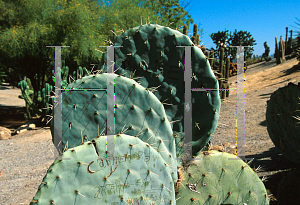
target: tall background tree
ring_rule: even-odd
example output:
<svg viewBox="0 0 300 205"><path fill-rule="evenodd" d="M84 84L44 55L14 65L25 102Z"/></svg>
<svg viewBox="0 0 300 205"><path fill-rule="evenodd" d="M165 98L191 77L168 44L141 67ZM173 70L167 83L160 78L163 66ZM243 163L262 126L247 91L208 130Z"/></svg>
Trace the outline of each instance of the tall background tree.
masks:
<svg viewBox="0 0 300 205"><path fill-rule="evenodd" d="M230 41L230 46L250 46L252 47L245 47L245 60L250 59L252 55L254 50L252 46L253 46L257 44L254 42L256 42L250 33L250 32L245 31L241 31L237 32L236 28L234 32L232 35L230 35L229 43ZM235 48L230 48L229 46L229 51L233 59L237 58L236 57L237 49Z"/></svg>
<svg viewBox="0 0 300 205"><path fill-rule="evenodd" d="M230 37L228 31L229 30L224 30L226 31L218 31L217 33L213 33L209 35L211 38L214 44L216 44L216 49L214 51L218 53L218 56L220 56L220 50L222 47L227 48L229 45L228 40ZM223 55L228 56L228 52L226 48L225 50L225 54Z"/></svg>
<svg viewBox="0 0 300 205"><path fill-rule="evenodd" d="M42 85L47 81L52 81L46 76L51 76L54 65L54 49L44 47L47 45L71 45L71 48L62 48L63 59L68 60L68 65L72 65L76 64L84 66L93 61L97 61L101 57L95 49L101 43L102 45L106 37L100 33L104 29L95 17L99 12L94 2L84 2L77 0L72 1L72 4L65 1L60 1L48 0L44 1L32 0L21 0L19 1L8 1L3 3L8 7L11 7L11 11L7 12L14 14L4 19L6 23L5 27L1 27L0 40L0 49L1 55L0 60L2 64L13 69L14 74L29 77L32 81L37 74L36 79L33 83L34 90L40 90Z"/></svg>
<svg viewBox="0 0 300 205"><path fill-rule="evenodd" d="M182 32L183 25L186 24L189 28L189 25L193 23L194 21L185 9L189 6L190 2L189 1L186 5L183 1L183 5L179 5L179 0L153 0L149 1L149 0L144 1L142 0L139 5L143 7L144 8L149 8L150 10L154 12L154 17L152 18L153 22L156 22L160 24L160 25L167 26L173 29L178 30Z"/></svg>
<svg viewBox="0 0 300 205"><path fill-rule="evenodd" d="M225 57L231 56L231 61L236 58L237 49L229 46L251 46L256 45L255 41L250 33L251 32L243 31L239 31L239 32L235 29L234 33L230 32L230 34L228 30L223 31L219 31L216 33L212 33L210 36L215 44L216 44L216 49L219 53L221 47L225 47ZM254 49L251 47L245 47L245 60L250 59L253 53Z"/></svg>

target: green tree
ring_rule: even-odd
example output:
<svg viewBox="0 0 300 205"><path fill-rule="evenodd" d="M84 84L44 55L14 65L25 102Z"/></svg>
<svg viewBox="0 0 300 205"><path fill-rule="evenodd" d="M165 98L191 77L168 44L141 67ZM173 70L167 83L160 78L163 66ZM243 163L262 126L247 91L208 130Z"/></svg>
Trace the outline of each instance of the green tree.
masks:
<svg viewBox="0 0 300 205"><path fill-rule="evenodd" d="M122 33L122 32L145 23L150 21L150 19L154 19L156 17L154 13L148 8L144 8L138 5L140 1L138 0L110 0L112 1L100 2L98 0L99 10L99 23L105 28L103 31L103 35L110 36L110 40L112 40L112 32L115 28L117 36Z"/></svg>
<svg viewBox="0 0 300 205"><path fill-rule="evenodd" d="M250 33L250 32L245 31L241 31L237 32L236 28L233 34L231 33L233 32L228 33L228 30L222 31L218 31L218 33L212 33L210 36L215 44L216 44L216 51L220 51L221 46L225 48L225 57L227 57L231 54L231 60L236 58L237 49L229 46L251 46L256 45L255 41ZM251 47L245 47L245 57L246 59L250 59L253 53L254 49Z"/></svg>
<svg viewBox="0 0 300 205"><path fill-rule="evenodd" d="M178 30L182 33L182 28L185 23L189 28L190 24L194 22L190 15L185 9L189 4L190 2L184 5L180 6L179 4L179 0L154 0L150 1L146 0L148 1L140 1L139 5L143 7L144 8L148 8L152 11L154 12L154 16L151 18L151 22L170 27L170 28Z"/></svg>
<svg viewBox="0 0 300 205"><path fill-rule="evenodd" d="M245 60L250 59L253 53L254 49L253 50L252 46L257 45L256 44L256 39L255 41L250 33L250 32L245 31L241 31L237 32L236 28L234 32L232 35L230 35L229 43L230 41L230 46L251 46L251 47L245 47L244 49L245 51ZM235 48L230 48L229 46L229 52L234 60L234 58L236 58L237 49Z"/></svg>
<svg viewBox="0 0 300 205"><path fill-rule="evenodd" d="M40 90L45 83L52 80L46 76L51 76L54 65L54 49L46 48L45 45L70 45L72 48L62 48L62 58L69 67L71 72L79 66L77 65L88 67L90 63L98 63L101 56L99 46L109 45L112 34L111 30L115 28L120 35L120 31L148 22L153 19L158 21L150 23L167 24L173 28L182 29L180 25L184 21L188 23L194 22L183 8L179 6L178 1L172 0L165 2L159 1L145 2L144 6L141 1L135 0L118 0L106 1L84 0L63 0L65 1L49 0L42 1L34 0L0 0L1 10L3 14L0 19L1 24L0 31L0 55L1 53L0 62L7 69L11 67L15 75L23 78L25 75L31 79L37 74L37 81L32 83L35 90ZM184 18L187 14L188 19ZM105 51L104 47L101 51Z"/></svg>
<svg viewBox="0 0 300 205"><path fill-rule="evenodd" d="M228 30L224 30L226 31L218 31L217 33L213 33L209 35L211 38L214 44L216 44L216 50L214 51L218 52L218 56L220 56L220 50L223 46L225 49L225 53L224 52L225 57L228 56L228 49L225 48L228 48L228 46L230 46L228 41L230 37L229 32L228 34Z"/></svg>
<svg viewBox="0 0 300 205"><path fill-rule="evenodd" d="M46 82L51 82L52 71L54 66L54 49L44 47L47 45L70 45L71 48L62 48L62 57L71 68L76 69L78 65L87 66L91 63L95 63L99 62L101 55L96 49L101 45L107 45L103 42L108 38L102 32L104 28L96 17L101 12L95 2L80 0L64 1L48 0L44 1L34 0L21 0L19 1L1 1L1 5L10 9L3 13L7 15L0 20L5 24L1 24L0 37L0 62L6 69L12 68L14 74L22 77L26 76L30 78L35 91L33 99L37 99L37 91L42 89Z"/></svg>
<svg viewBox="0 0 300 205"><path fill-rule="evenodd" d="M179 0L164 0L166 1L158 0L149 1L131 0L113 0L101 1L97 0L98 4L101 8L101 21L107 28L111 28L108 31L114 28L118 31L122 29L125 30L142 24L149 23L155 23L163 26L167 26L173 29L178 30L182 32L182 28L185 22L189 26L190 23L193 23L193 19L191 17L185 9L189 4L183 5L183 7L179 5Z"/></svg>

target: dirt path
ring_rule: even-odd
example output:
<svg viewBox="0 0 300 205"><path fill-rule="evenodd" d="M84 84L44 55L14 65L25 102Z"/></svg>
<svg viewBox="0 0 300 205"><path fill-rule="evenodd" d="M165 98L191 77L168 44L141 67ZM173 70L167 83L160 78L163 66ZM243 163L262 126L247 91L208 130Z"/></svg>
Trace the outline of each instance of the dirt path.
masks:
<svg viewBox="0 0 300 205"><path fill-rule="evenodd" d="M245 85L245 96L246 100L245 105L246 120L245 137L246 146L245 151L247 158L255 158L250 167L261 165L265 170L257 174L260 176L269 176L268 180L265 184L269 194L273 194L271 204L273 205L277 204L276 200L278 184L288 170L296 166L285 159L278 151L270 139L267 131L266 122L266 103L272 93L290 82L296 83L300 82L300 68L296 59L292 59L276 67L274 62L263 63L258 66L249 67L245 74L246 78ZM54 147L51 141L51 136L49 128L37 128L37 129L16 135L11 139L0 141L0 204L10 205L29 204L36 192L48 168L54 160ZM236 113L236 100L235 91L231 91L230 96L222 102L218 127L211 140L213 144L221 144L225 142L229 142L235 144L236 129L235 125ZM21 93L19 89L6 89L0 86L0 112L4 113L5 108L9 112L6 106L17 105L16 109L22 110L22 106L24 106L24 100L16 98ZM236 76L229 78L230 87L234 88ZM0 126L6 121L2 116L8 117L8 112L4 115L1 115ZM12 130L17 128L11 128Z"/></svg>

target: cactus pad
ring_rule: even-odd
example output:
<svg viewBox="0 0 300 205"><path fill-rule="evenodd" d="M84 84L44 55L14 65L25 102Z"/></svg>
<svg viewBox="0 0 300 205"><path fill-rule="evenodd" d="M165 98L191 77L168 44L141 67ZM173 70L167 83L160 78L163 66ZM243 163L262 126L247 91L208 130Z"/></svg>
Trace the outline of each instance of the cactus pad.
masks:
<svg viewBox="0 0 300 205"><path fill-rule="evenodd" d="M254 171L242 160L231 154L225 152L221 152L214 150L202 152L185 166L178 169L178 182L176 185L176 193L177 191L176 199L178 204L205 204L209 205L222 204L231 204L238 205L242 204L253 205L265 205L269 204L266 190L263 183Z"/></svg>
<svg viewBox="0 0 300 205"><path fill-rule="evenodd" d="M300 127L299 123L300 109L300 83L297 85L290 83L286 87L280 88L271 95L270 100L267 101L266 119L267 123L267 130L271 139L276 147L277 147L286 158L295 163L300 164Z"/></svg>
<svg viewBox="0 0 300 205"><path fill-rule="evenodd" d="M167 119L163 106L153 93L143 87L132 79L111 74L115 76L115 103L114 113L115 119L115 134L119 134L123 133L132 136L137 136L143 141L148 143L156 149L160 151L161 156L168 162L170 154L175 163L176 154L175 141L172 132L171 126ZM101 135L107 135L106 129L107 125L107 90L97 90L95 89L107 88L107 73L102 74L89 75L75 81L67 86L66 90L62 92L62 148L66 147L72 148ZM52 121L51 129L53 143L54 141L53 131L54 122ZM176 165L171 169L176 173ZM175 173L174 180L177 178Z"/></svg>
<svg viewBox="0 0 300 205"><path fill-rule="evenodd" d="M121 134L114 136L116 145L114 160L108 160L106 157L106 136L100 136L77 147L70 149L63 153L62 159L57 159L50 167L30 205L48 204L79 205L87 204L91 205L106 204L168 204L175 204L175 198L174 183L172 179L172 175L166 167L175 165L166 163L158 152L148 144L135 137Z"/></svg>

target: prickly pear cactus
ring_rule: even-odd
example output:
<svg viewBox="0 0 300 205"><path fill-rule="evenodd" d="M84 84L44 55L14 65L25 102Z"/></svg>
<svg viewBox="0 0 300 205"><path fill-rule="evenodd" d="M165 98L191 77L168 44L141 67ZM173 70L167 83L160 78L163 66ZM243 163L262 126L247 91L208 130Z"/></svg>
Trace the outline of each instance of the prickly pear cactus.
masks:
<svg viewBox="0 0 300 205"><path fill-rule="evenodd" d="M193 46L191 49L192 69L193 78L191 80L191 88L210 88L219 89L218 83L210 66L201 49L193 45L193 42L185 35L173 29L155 24L148 24L132 28L122 34L115 39L114 45L123 47L115 47L115 73L128 77L138 77L142 86L147 88L154 87L158 87L156 92L154 92L155 96L163 103L169 121L175 121L172 125L173 133L176 138L177 157L181 157L184 153L183 149L184 135L183 131L184 121L185 87L184 76L185 48L175 46ZM221 103L219 94L217 90L203 91L192 92L192 118L193 128L192 145L193 155L196 155L208 142L217 127ZM99 65L98 69L106 73L107 71L106 64L107 54L105 52Z"/></svg>
<svg viewBox="0 0 300 205"><path fill-rule="evenodd" d="M80 205L87 204L91 205L106 204L159 204L163 205L168 204L175 204L175 193L172 173L165 167L173 165L167 163L152 146L140 140L139 138L123 134L114 136L116 144L115 151L114 160L108 160L106 157L106 136L100 136L77 147L70 149L63 153L62 159L58 159L51 165L30 205L58 204L69 205Z"/></svg>
<svg viewBox="0 0 300 205"><path fill-rule="evenodd" d="M115 130L114 134L119 134L123 133L132 136L136 136L143 141L148 143L155 148L166 161L170 161L170 154L174 166L168 168L175 173L173 177L176 180L176 154L175 141L172 132L171 126L167 119L163 106L161 103L150 90L145 88L138 84L135 80L113 74L115 79L115 100L114 104ZM98 90L107 88L107 73L101 74L89 75L75 81L67 86L66 90L62 92L62 150L66 147L72 148L101 135L106 135L107 123L107 90ZM52 119L51 133L52 131L52 140L54 143L54 123Z"/></svg>
<svg viewBox="0 0 300 205"><path fill-rule="evenodd" d="M238 158L234 155L225 152L221 152L214 150L202 152L187 165L178 169L178 181L176 185L176 204L205 204L209 205L222 204L226 204L239 205L243 204L252 205L265 205L269 204L266 190L263 183L257 175L242 159Z"/></svg>
<svg viewBox="0 0 300 205"><path fill-rule="evenodd" d="M270 100L267 101L266 119L267 123L267 129L270 137L274 144L281 152L286 158L295 163L300 164L300 124L299 126L300 120L300 98L300 83L297 85L290 83L286 87L280 88L271 95Z"/></svg>

